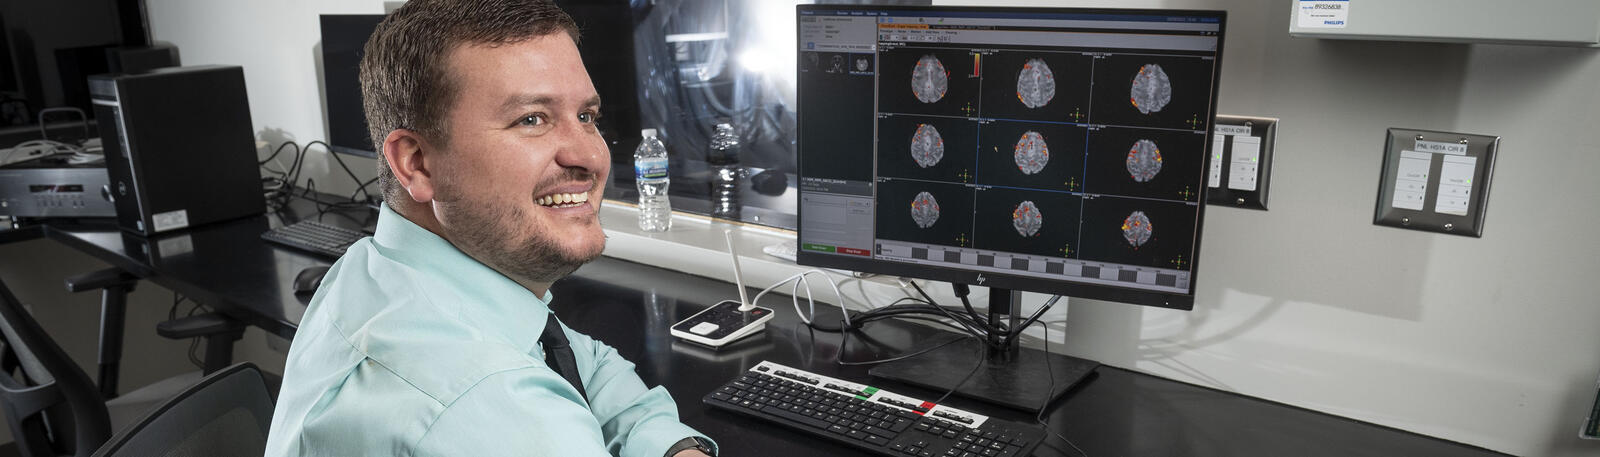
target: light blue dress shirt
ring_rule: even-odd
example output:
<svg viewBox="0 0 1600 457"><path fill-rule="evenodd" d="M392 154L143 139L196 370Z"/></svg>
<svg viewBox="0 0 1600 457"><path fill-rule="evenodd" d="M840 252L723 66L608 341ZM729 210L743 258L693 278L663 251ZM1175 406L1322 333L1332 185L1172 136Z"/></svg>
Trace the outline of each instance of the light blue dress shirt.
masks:
<svg viewBox="0 0 1600 457"><path fill-rule="evenodd" d="M541 298L385 206L381 209L375 236L356 242L330 270L308 307L291 347L267 445L267 456L314 455L346 456L473 455L662 457L671 445L690 436L704 436L679 422L675 402L662 387L648 388L635 373L634 365L600 342L565 327L589 401L544 362L538 339L549 315L550 292Z"/></svg>

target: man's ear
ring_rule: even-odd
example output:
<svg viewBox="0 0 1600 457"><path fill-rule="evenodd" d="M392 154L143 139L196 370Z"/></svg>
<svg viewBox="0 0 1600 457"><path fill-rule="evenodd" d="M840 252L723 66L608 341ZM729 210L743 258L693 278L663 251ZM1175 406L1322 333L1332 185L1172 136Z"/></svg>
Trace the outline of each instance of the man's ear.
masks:
<svg viewBox="0 0 1600 457"><path fill-rule="evenodd" d="M426 165L425 155L432 152L424 147L426 143L416 132L405 129L397 129L391 131L386 137L382 148L385 159L390 170L398 182L409 194L412 200L418 203L429 204L433 199L435 190L431 172Z"/></svg>

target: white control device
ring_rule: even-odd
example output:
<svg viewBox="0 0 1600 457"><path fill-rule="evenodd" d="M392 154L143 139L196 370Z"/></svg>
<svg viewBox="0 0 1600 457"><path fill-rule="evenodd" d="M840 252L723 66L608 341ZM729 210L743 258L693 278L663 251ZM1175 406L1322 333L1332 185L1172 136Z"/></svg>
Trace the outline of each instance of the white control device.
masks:
<svg viewBox="0 0 1600 457"><path fill-rule="evenodd" d="M743 283L739 260L732 238L732 230L727 230L724 234L732 260L735 279L740 301L723 301L673 325L669 330L672 335L682 340L711 347L718 348L763 330L766 324L773 316L773 310L750 303Z"/></svg>

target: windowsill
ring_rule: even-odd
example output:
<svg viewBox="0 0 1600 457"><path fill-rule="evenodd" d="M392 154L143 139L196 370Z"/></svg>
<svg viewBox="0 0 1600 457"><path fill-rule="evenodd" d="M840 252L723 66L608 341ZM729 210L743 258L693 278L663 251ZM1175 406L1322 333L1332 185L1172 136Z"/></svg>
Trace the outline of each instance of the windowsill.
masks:
<svg viewBox="0 0 1600 457"><path fill-rule="evenodd" d="M602 203L600 216L608 241L603 255L734 283L732 266L723 232L732 229L734 243L740 256L743 277L747 286L762 289L788 277L809 270L788 260L772 256L762 251L765 247L795 241L797 236L791 231L722 220L679 212L673 212L671 230L652 234L638 228L637 205L607 199Z"/></svg>
<svg viewBox="0 0 1600 457"><path fill-rule="evenodd" d="M763 247L797 240L793 231L728 221L678 212L673 213L673 225L668 232L650 233L638 229L636 205L608 199L603 202L600 215L608 239L604 256L650 265L733 283L734 277L723 234L724 230L732 230L734 243L738 251L745 285L758 291L790 277L814 269L764 253ZM916 292L908 286L902 286L899 278L876 275L857 280L849 271L826 270L840 286L842 294L852 309L883 306L901 297L916 296ZM949 287L920 281L924 290L940 303L960 303ZM813 275L810 282L817 301L831 303L835 301L831 288L819 277ZM980 310L987 302L988 288L973 287L970 299ZM1044 300L1042 295L1030 294L1023 302L1024 310L1031 310ZM790 288L784 287L773 292L788 295ZM736 299L737 290L727 291L731 299Z"/></svg>

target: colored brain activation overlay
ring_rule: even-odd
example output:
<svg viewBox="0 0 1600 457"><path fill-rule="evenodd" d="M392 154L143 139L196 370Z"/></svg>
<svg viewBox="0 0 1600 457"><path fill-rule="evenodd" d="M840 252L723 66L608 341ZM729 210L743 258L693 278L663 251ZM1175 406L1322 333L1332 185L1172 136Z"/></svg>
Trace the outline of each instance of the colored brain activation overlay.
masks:
<svg viewBox="0 0 1600 457"><path fill-rule="evenodd" d="M935 165L944 157L944 142L939 132L932 124L919 124L911 140L910 152L917 165L922 168L927 168Z"/></svg>
<svg viewBox="0 0 1600 457"><path fill-rule="evenodd" d="M1154 178L1160 171L1162 167L1162 159L1159 148L1152 140L1142 139L1137 141L1129 151L1126 162L1127 170L1136 182L1147 182Z"/></svg>
<svg viewBox="0 0 1600 457"><path fill-rule="evenodd" d="M948 90L948 72L939 59L932 54L928 54L919 59L913 71L911 84L914 94L918 100L924 103L933 103L942 99Z"/></svg>
<svg viewBox="0 0 1600 457"><path fill-rule="evenodd" d="M1048 164L1049 160L1048 146L1043 136L1035 131L1027 131L1020 138L1015 147L1014 156L1015 163L1026 176L1038 173Z"/></svg>
<svg viewBox="0 0 1600 457"><path fill-rule="evenodd" d="M933 226L937 221L940 215L939 205L933 196L927 192L920 192L913 199L911 203L911 215L915 223L921 228L925 229Z"/></svg>
<svg viewBox="0 0 1600 457"><path fill-rule="evenodd" d="M1123 235L1130 245L1136 249L1148 242L1153 233L1153 227L1148 217L1141 211L1134 211L1123 221L1122 228Z"/></svg>
<svg viewBox="0 0 1600 457"><path fill-rule="evenodd" d="M1130 96L1132 105L1144 114L1161 111L1171 100L1172 90L1169 78L1162 68L1156 64L1145 64L1133 78Z"/></svg>
<svg viewBox="0 0 1600 457"><path fill-rule="evenodd" d="M1023 201L1014 210L1012 214L1013 222L1013 226L1020 235L1024 237L1032 237L1037 235L1042 225L1043 220L1041 212L1032 201Z"/></svg>
<svg viewBox="0 0 1600 457"><path fill-rule="evenodd" d="M1034 58L1025 62L1017 80L1017 97L1027 108L1039 108L1049 103L1055 95L1055 81L1054 74L1046 63L1042 59Z"/></svg>

